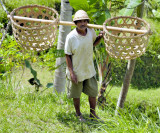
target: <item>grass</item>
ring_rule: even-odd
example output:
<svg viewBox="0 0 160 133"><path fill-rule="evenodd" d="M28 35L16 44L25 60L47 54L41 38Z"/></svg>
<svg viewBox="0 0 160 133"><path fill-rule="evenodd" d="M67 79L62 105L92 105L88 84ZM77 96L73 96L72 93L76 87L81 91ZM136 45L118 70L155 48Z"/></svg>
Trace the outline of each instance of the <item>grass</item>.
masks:
<svg viewBox="0 0 160 133"><path fill-rule="evenodd" d="M6 81L1 82L0 97L0 132L4 133L17 132L49 132L60 133L58 132L73 133L81 132L88 133L90 132L95 133L102 133L106 132L113 133L130 133L134 132L139 133L154 132L152 133L160 132L160 120L157 108L159 108L160 97L158 97L159 91L160 93L160 88L155 89L151 90L139 90L132 88L129 90L123 111L120 116L115 116L114 113L117 101L121 88L114 86L107 98L107 102L103 109L100 107L96 109L97 113L105 122L103 123L90 121L89 116L89 108L88 99L86 95L82 94L81 103L81 110L84 116L88 121L85 123L80 123L76 118L72 100L67 98L65 93L60 95L53 92L52 88L45 90L43 93L42 91L47 88L42 87L40 91L41 92L36 93L33 86L30 86L27 80L32 77L28 69L25 69L24 73L21 79L22 70L15 70L11 79L12 81L7 83ZM38 71L38 77L43 84L53 81L53 75L48 70L44 68L40 68L35 66L34 69ZM13 87L17 85L18 81L22 81L17 88Z"/></svg>

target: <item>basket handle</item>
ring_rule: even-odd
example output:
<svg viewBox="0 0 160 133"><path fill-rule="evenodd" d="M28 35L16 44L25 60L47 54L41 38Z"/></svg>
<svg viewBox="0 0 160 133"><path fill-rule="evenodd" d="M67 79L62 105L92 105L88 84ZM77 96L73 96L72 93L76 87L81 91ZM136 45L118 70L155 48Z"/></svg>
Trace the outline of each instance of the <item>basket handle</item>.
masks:
<svg viewBox="0 0 160 133"><path fill-rule="evenodd" d="M53 23L56 25L61 25L72 26L76 26L73 22L65 21L61 21L57 22L56 20L52 20L38 19L26 17L17 16L13 16L13 18L19 20L23 20L35 22L44 23L48 24ZM132 29L122 28L110 26L106 26L106 29L110 31L114 31L125 32L139 34L144 34L148 31L146 30L140 30ZM103 31L103 25L87 24L88 27L91 28L102 29ZM9 18L12 16L8 15L6 16ZM150 31L149 34L152 34Z"/></svg>

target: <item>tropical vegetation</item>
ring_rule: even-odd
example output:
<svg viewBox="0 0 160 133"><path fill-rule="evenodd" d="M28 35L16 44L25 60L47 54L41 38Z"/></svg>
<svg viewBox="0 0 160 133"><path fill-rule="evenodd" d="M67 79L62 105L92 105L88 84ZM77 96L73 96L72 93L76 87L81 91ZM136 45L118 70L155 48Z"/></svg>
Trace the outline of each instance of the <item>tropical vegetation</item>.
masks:
<svg viewBox="0 0 160 133"><path fill-rule="evenodd" d="M12 34L12 28L10 27L0 48L0 132L117 132L143 132L160 132L160 99L158 95L160 92L160 40L159 36L160 32L160 27L159 23L160 19L160 0L145 0L143 19L144 19L150 24L152 31L146 52L146 53L136 59L136 63L134 73L131 82L130 87L124 107L122 112L120 109L118 117L115 114L116 105L123 81L127 65L127 61L113 58L109 58L108 63L112 65L110 75L112 79L106 90L106 102L97 108L97 112L104 121L104 123L90 121L88 115L89 111L88 108L87 97L83 94L81 102L83 111L88 123L81 123L76 119L71 99L67 99L66 92L59 94L53 91L54 72L57 68L56 63L56 59L60 57L64 57L64 53L63 49L57 49L57 42L58 38L51 49L41 52L22 52L23 50L21 46L16 42ZM140 0L93 0L68 0L73 8L73 14L79 9L83 9L87 11L91 19L90 23L101 24L107 19L112 17L121 15L136 16L137 7L144 2ZM54 8L60 13L61 0L3 0L3 2L9 12L18 7L30 4L34 4L43 5ZM95 48L94 58L97 71L97 78L99 78L98 73L98 64L104 61L108 55L105 50L104 42L102 41L100 45ZM7 14L6 14L1 5L0 6L0 40L2 37L8 22ZM65 66L65 63L61 64Z"/></svg>

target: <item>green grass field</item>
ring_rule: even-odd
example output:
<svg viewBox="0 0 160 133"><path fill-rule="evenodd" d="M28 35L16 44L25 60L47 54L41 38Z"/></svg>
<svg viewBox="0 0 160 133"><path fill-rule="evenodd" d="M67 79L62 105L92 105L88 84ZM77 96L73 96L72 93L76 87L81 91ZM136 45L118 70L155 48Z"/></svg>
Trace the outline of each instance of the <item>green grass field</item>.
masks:
<svg viewBox="0 0 160 133"><path fill-rule="evenodd" d="M147 90L139 90L131 88L128 93L123 112L118 116L114 115L116 104L121 88L114 86L108 96L106 104L103 109L101 107L97 107L96 111L100 118L104 119L104 123L98 122L94 122L89 119L89 108L88 99L86 95L82 94L81 103L81 111L86 119L87 119L87 123L81 123L76 119L73 104L71 99L68 99L65 93L60 95L53 93L53 88L47 89L44 87L40 88L40 92L36 93L33 86L30 85L27 80L32 77L29 70L26 67L24 73L22 77L22 70L19 69L14 71L14 72L10 79L11 80L1 81L0 98L0 132L4 133L8 133L33 132L50 132L57 133L61 132L70 133L82 133L80 132L89 133L102 133L106 132L113 133L149 133L156 133L160 132L160 113L158 112L160 108L160 88ZM53 75L47 69L38 67L33 67L38 73L38 77L43 85L53 81ZM18 86L16 85L20 82Z"/></svg>

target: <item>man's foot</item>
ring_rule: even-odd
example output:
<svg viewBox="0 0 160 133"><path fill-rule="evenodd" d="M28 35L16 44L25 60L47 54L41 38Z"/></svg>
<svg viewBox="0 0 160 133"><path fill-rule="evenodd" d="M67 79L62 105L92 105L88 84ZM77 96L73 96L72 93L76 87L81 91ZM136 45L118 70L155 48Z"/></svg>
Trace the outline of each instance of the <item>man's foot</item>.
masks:
<svg viewBox="0 0 160 133"><path fill-rule="evenodd" d="M76 113L76 116L79 120L81 122L85 122L87 121L83 118L82 114L78 115Z"/></svg>
<svg viewBox="0 0 160 133"><path fill-rule="evenodd" d="M90 114L90 118L93 119L100 119L96 114L92 115L94 114Z"/></svg>

